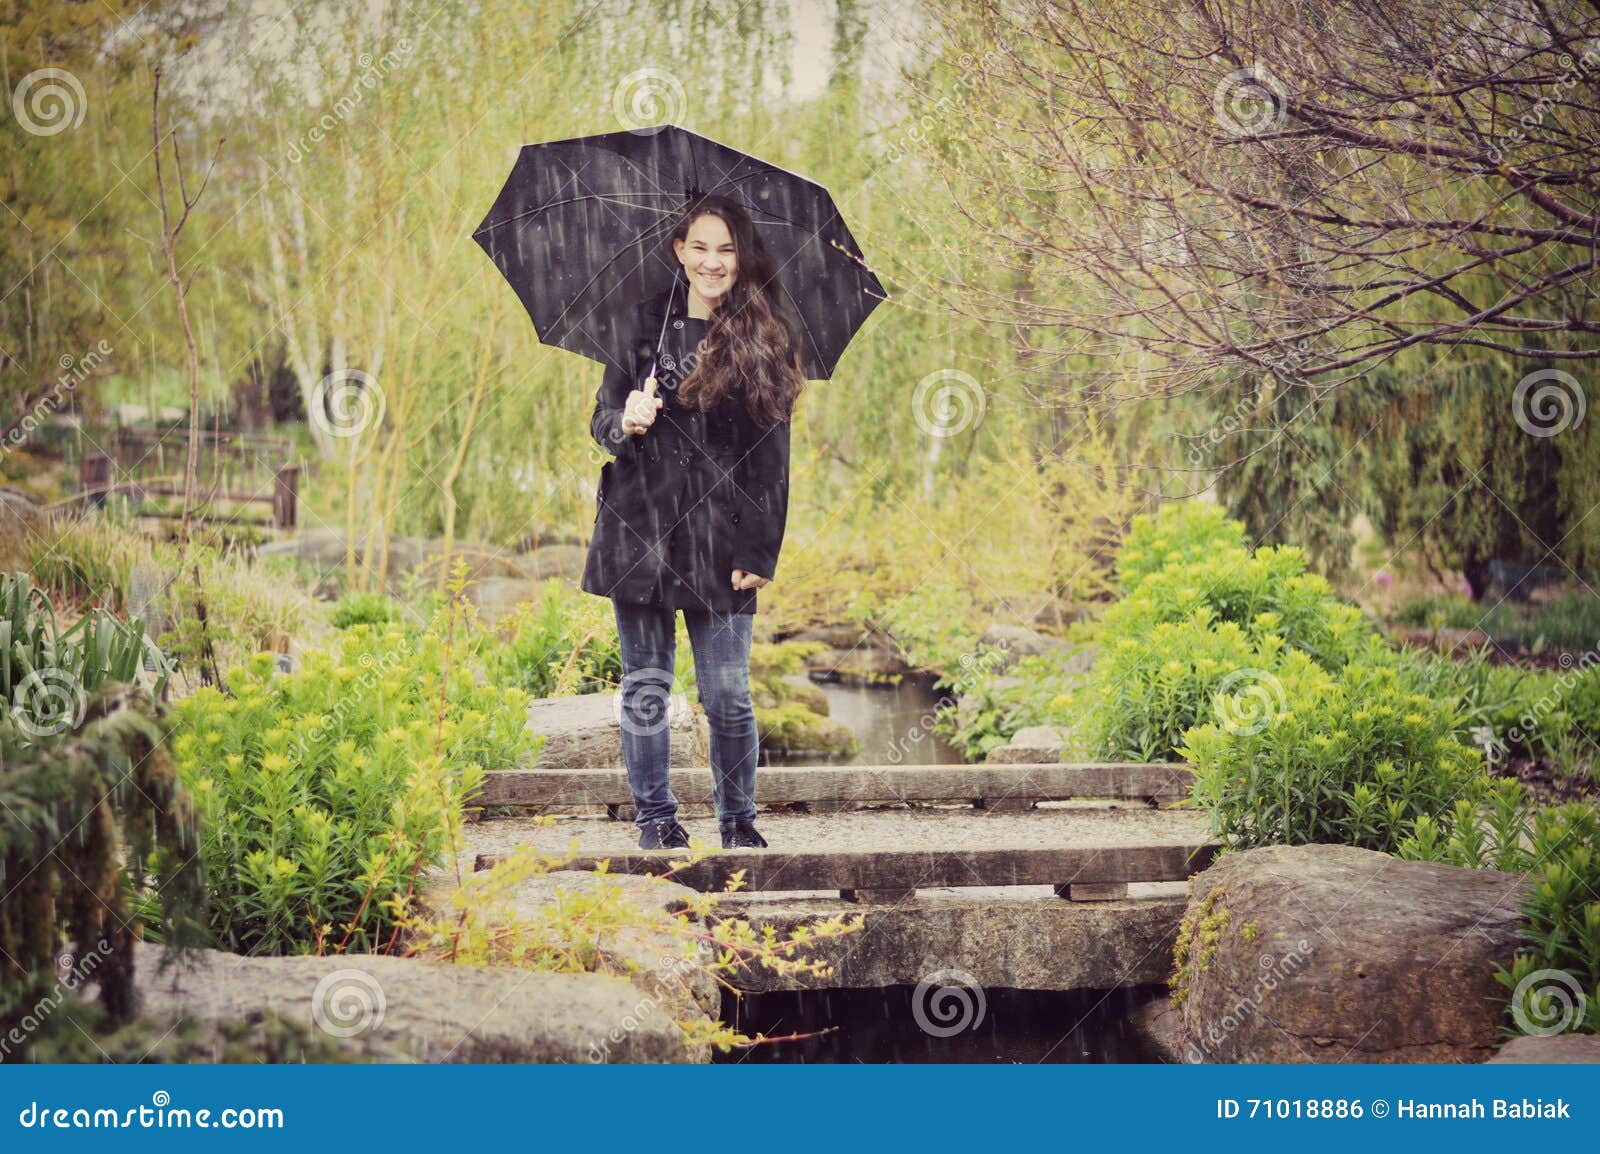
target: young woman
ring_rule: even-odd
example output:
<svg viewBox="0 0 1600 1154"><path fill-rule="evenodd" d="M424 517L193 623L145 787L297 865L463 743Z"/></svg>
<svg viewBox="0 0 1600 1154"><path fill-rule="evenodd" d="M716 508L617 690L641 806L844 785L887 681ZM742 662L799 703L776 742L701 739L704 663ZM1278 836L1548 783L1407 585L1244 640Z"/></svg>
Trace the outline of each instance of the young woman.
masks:
<svg viewBox="0 0 1600 1154"><path fill-rule="evenodd" d="M674 677L676 613L682 610L692 647L699 698L709 719L714 802L723 848L766 847L755 825L755 777L760 748L749 687L749 659L757 590L774 579L787 515L790 417L804 382L798 333L786 314L776 273L744 209L723 197L706 196L688 208L670 237L670 253L683 272L671 288L625 316L627 363L608 367L597 394L590 434L614 457L602 467L594 531L580 588L613 601L622 652L622 742L642 848L683 848L689 844L670 785L668 709Z"/></svg>

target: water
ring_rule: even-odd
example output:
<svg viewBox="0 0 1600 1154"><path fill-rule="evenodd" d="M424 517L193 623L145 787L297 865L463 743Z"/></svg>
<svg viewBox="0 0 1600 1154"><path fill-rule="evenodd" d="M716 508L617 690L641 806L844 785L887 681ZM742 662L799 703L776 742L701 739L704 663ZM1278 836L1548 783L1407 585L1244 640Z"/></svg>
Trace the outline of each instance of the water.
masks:
<svg viewBox="0 0 1600 1154"><path fill-rule="evenodd" d="M935 709L945 702L953 704L955 698L933 688L936 677L906 675L897 685L855 686L832 682L814 682L827 697L831 716L852 730L861 748L855 757L829 759L817 753L800 753L773 759L779 765L833 764L960 764L965 760L961 752L930 732Z"/></svg>
<svg viewBox="0 0 1600 1154"><path fill-rule="evenodd" d="M712 1052L716 1063L1148 1063L1162 1060L1126 1019L1141 1004L1167 995L1164 986L1154 985L1103 991L1056 992L947 986L943 1003L928 1000L939 988L923 993L919 1012L918 986L897 986L878 989L803 991L724 996L723 1019L749 1035L813 1034L835 1026L833 1031L796 1041L774 1042L724 1054ZM937 1036L958 1026L966 1027L947 1036Z"/></svg>

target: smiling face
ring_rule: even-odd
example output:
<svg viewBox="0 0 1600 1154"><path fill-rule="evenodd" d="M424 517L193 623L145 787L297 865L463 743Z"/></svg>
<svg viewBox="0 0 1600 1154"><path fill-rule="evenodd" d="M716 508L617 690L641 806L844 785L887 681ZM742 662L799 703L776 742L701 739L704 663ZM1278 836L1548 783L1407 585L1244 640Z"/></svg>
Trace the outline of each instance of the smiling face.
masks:
<svg viewBox="0 0 1600 1154"><path fill-rule="evenodd" d="M691 291L699 296L709 308L716 309L737 278L738 269L734 243L726 223L717 216L708 213L701 215L692 222L685 239L674 241L674 249L687 274Z"/></svg>

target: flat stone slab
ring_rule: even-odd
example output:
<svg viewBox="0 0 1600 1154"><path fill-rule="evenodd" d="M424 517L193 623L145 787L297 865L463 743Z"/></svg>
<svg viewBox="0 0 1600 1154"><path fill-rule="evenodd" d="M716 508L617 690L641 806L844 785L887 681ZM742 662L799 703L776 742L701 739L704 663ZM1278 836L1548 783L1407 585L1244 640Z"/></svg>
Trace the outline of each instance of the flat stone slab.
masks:
<svg viewBox="0 0 1600 1154"><path fill-rule="evenodd" d="M738 987L751 993L795 989L877 988L890 985L914 985L942 970L961 970L983 987L1041 990L1110 989L1121 986L1164 982L1172 969L1172 945L1186 901L1181 893L1137 900L1078 903L1062 902L1045 886L1035 892L980 889L922 892L912 899L865 907L835 898L770 898L760 895L723 897L716 916L747 918L759 931L768 924L782 934L829 916L860 913L865 921L861 932L811 943L806 956L829 962L834 972L826 978L780 975L756 966L729 976Z"/></svg>
<svg viewBox="0 0 1600 1154"><path fill-rule="evenodd" d="M776 814L762 817L761 830L771 845L767 849L722 851L673 874L674 880L702 891L722 891L735 871L744 871L744 885L751 890L885 890L945 887L1164 881L1183 880L1207 866L1218 847L1207 838L1207 818L1198 812L1108 807L993 813L968 811L858 811L827 815ZM636 848L637 831L632 824L575 817L540 825L525 817L485 821L466 827L467 843L478 850L477 867L486 868L520 844L531 844L548 853L568 853L575 838L578 850L565 868L593 869L603 859L615 873L662 873L683 851L643 851ZM714 831L689 825L691 836L709 843Z"/></svg>
<svg viewBox="0 0 1600 1154"><path fill-rule="evenodd" d="M691 1053L668 1009L623 978L597 974L554 974L507 967L479 967L375 955L251 957L210 950L195 951L196 967L157 974L162 947L139 941L134 958L141 1013L218 1022L242 1021L269 1012L388 1061L400 1054L418 1063L555 1063L597 1061L675 1063L706 1060L707 1055Z"/></svg>
<svg viewBox="0 0 1600 1154"><path fill-rule="evenodd" d="M762 767L757 772L757 801L767 805L813 802L840 807L869 803L962 800L974 802L1066 800L1082 798L1176 800L1190 794L1193 772L1184 764L1059 763L1035 762L1018 764ZM481 805L524 806L545 809L628 804L633 801L624 768L564 768L498 771L489 774L474 802ZM683 804L711 804L712 780L709 765L674 766L671 776L673 792Z"/></svg>
<svg viewBox="0 0 1600 1154"><path fill-rule="evenodd" d="M527 728L546 738L536 765L543 768L610 767L621 769L626 765L621 742L621 696L616 692L567 695L538 699L529 704ZM709 726L702 712L692 707L685 694L673 694L667 716L670 736L670 763L673 767L709 764ZM625 787L622 796L611 801L632 801Z"/></svg>

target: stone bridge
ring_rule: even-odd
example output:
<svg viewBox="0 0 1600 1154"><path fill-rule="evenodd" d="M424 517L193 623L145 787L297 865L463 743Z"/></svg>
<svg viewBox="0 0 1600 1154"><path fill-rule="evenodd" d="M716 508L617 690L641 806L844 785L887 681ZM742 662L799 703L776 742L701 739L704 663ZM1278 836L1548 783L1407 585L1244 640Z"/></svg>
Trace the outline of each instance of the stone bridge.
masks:
<svg viewBox="0 0 1600 1154"><path fill-rule="evenodd" d="M865 932L817 943L817 954L833 963L834 975L822 982L751 971L739 984L752 991L791 988L868 988L917 983L933 972L956 968L986 986L1044 990L1105 989L1165 981L1189 877L1206 866L1217 851L1202 813L1174 806L1191 790L1190 770L1181 764L1075 764L1042 762L1014 764L762 767L756 786L767 849L718 851L673 878L700 891L722 891L733 873L744 870L744 889L719 901L722 914L784 929L842 912L863 912ZM624 768L535 768L491 774L475 803L558 817L551 825L520 816L469 823L466 836L477 869L487 868L521 843L562 855L577 838L579 855L566 869L591 869L606 860L612 873L661 873L685 851L639 851ZM716 845L709 767L689 766L670 771L690 838Z"/></svg>

